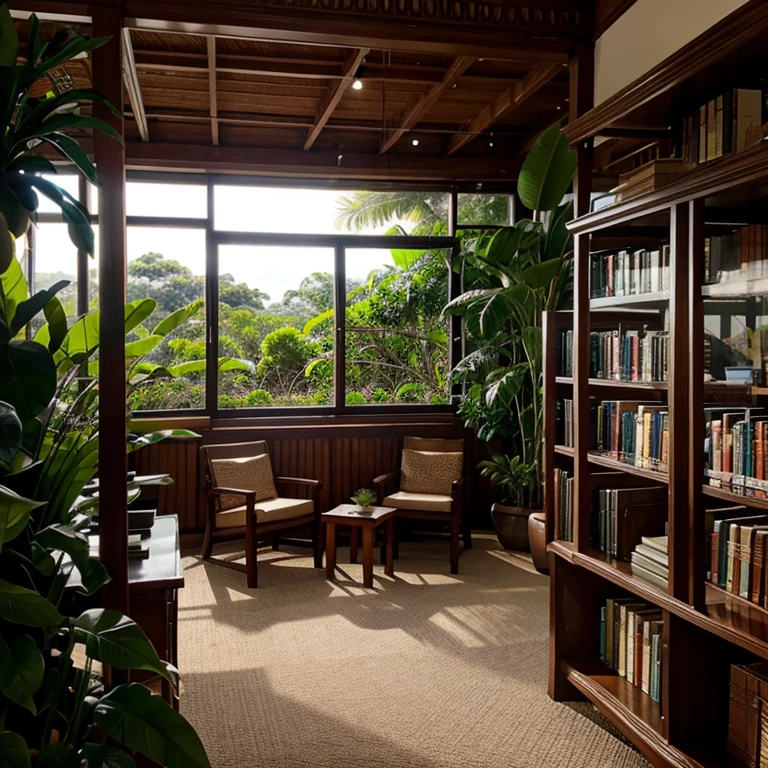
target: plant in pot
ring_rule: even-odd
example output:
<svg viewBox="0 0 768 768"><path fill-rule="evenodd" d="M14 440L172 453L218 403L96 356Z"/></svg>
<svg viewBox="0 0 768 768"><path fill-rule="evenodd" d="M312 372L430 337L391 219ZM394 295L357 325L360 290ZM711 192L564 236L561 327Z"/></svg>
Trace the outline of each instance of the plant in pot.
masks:
<svg viewBox="0 0 768 768"><path fill-rule="evenodd" d="M543 405L542 312L565 308L572 296L571 259L571 238L565 225L572 216L572 204L564 201L576 167L576 155L557 123L542 133L524 160L518 181L518 195L534 215L489 235L484 233L465 242L461 253L465 292L447 305L445 313L463 315L469 353L455 366L452 376L466 387L458 412L482 440L500 442L503 454L490 458L495 469L485 466L488 479L507 488L516 487L513 507L505 513L520 520L500 523L506 505L496 506L494 516L501 544L509 548L527 541L527 515L543 506L543 472L541 454L543 434ZM515 529L514 537L502 540L503 531Z"/></svg>
<svg viewBox="0 0 768 768"><path fill-rule="evenodd" d="M350 498L357 506L357 513L371 513L373 507L377 501L377 495L375 491L370 489L360 489Z"/></svg>

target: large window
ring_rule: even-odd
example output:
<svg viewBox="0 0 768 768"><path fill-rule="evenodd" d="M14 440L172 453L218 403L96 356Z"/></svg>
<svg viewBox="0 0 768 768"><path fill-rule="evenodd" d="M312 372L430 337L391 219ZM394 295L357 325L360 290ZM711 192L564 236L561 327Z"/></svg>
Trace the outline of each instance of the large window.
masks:
<svg viewBox="0 0 768 768"><path fill-rule="evenodd" d="M338 409L448 405L451 352L448 323L441 313L458 281L449 279L453 239L448 236L453 199L460 224L504 225L510 212L505 195L459 194L437 191L354 191L266 186L234 180L221 182L198 175L142 175L127 182L127 301L153 300L156 311L126 338L136 376L130 385L130 404L136 412L274 413L278 409ZM60 295L71 323L83 311L98 309L98 261L76 253L57 210L45 203L33 236L16 244L38 290L64 278L71 283ZM75 196L87 198L97 230L96 196L70 174L54 179ZM190 309L179 322L168 321L185 306Z"/></svg>

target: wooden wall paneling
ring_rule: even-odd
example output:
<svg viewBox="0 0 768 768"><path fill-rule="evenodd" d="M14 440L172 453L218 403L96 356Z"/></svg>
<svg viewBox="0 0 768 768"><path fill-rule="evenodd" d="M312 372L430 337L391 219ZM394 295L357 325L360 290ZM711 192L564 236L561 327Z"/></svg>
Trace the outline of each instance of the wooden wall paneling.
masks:
<svg viewBox="0 0 768 768"><path fill-rule="evenodd" d="M681 203L671 209L670 232L671 254L670 319L670 357L668 395L669 417L669 580L670 594L686 603L689 599L690 534L689 525L689 473L691 452L700 455L702 443L695 446L690 444L690 393L688 388L690 371L689 325L689 203Z"/></svg>

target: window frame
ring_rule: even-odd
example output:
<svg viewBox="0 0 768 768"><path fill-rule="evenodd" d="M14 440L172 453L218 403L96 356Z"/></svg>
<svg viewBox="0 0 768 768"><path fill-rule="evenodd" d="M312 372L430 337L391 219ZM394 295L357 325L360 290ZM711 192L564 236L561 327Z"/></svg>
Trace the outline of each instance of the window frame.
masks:
<svg viewBox="0 0 768 768"><path fill-rule="evenodd" d="M206 237L205 303L206 309L206 345L205 408L135 411L135 418L207 417L212 420L228 422L234 419L250 419L300 417L454 413L462 389L454 384L447 404L346 404L345 366L346 362L346 248L398 248L448 251L452 265L459 256L458 232L464 230L497 229L504 225L474 225L457 222L458 193L480 192L476 184L355 182L332 180L309 180L174 172L128 171L126 181L207 185L207 218L193 218L126 215L126 227L148 227L204 230ZM258 245L320 247L333 248L335 256L334 291L335 326L334 351L334 404L327 406L292 406L225 409L218 407L218 249L220 245ZM450 194L448 236L399 236L383 235L263 233L217 230L214 225L214 188L216 184L255 186L277 186L354 191L362 186L368 189L446 192ZM88 272L91 262L87 252L78 251L77 302L78 316L89 311L89 289ZM464 345L464 328L460 317L449 316L448 368L452 369L460 358ZM446 303L462 294L461 275L450 267ZM79 200L89 208L90 188L81 175L79 185ZM29 267L34 275L36 241L32 233L27 244ZM39 223L60 223L64 220L59 213L40 213ZM512 194L511 185L493 191ZM91 223L98 224L98 214L91 214Z"/></svg>

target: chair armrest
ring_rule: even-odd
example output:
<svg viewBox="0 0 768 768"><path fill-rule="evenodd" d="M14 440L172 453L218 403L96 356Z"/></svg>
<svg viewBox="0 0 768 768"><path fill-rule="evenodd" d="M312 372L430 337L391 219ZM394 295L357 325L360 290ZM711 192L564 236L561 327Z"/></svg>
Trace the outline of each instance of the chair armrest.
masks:
<svg viewBox="0 0 768 768"><path fill-rule="evenodd" d="M464 481L464 476L458 480L452 481L451 496L453 498L459 498Z"/></svg>
<svg viewBox="0 0 768 768"><path fill-rule="evenodd" d="M374 487L377 491L378 499L378 503L383 503L384 498L389 495L389 491L395 491L399 476L399 471L394 471L374 478L373 483Z"/></svg>
<svg viewBox="0 0 768 768"><path fill-rule="evenodd" d="M312 486L319 490L322 488L322 481L313 479L292 477L280 476L274 478L275 484L280 483L290 485L299 485Z"/></svg>
<svg viewBox="0 0 768 768"><path fill-rule="evenodd" d="M397 470L377 477L373 479L373 485L382 485L392 481L397 477L398 473Z"/></svg>
<svg viewBox="0 0 768 768"><path fill-rule="evenodd" d="M241 495L245 497L247 502L249 497L255 501L255 491L239 489L234 489L221 487L217 487L208 491L208 495L211 497L224 494L237 495Z"/></svg>

